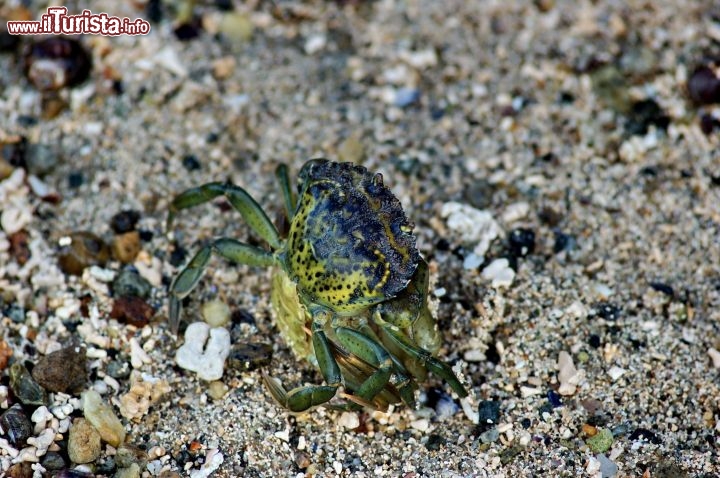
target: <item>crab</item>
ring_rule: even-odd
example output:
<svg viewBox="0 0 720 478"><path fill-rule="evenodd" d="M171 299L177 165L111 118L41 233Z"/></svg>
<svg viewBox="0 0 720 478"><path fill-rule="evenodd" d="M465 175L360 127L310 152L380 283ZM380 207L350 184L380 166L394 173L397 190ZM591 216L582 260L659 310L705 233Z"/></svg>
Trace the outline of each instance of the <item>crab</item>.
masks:
<svg viewBox="0 0 720 478"><path fill-rule="evenodd" d="M170 288L169 317L171 328L177 332L183 299L196 287L212 255L218 255L234 263L275 268L272 281L271 300L278 329L297 357L307 359L321 371L325 384L305 385L287 391L279 380L262 373L262 379L270 394L279 404L293 412L301 412L329 402L344 385L345 406L386 410L389 404L403 403L414 409L417 382L426 379L428 371L444 379L460 398L468 394L449 365L436 357L441 342L439 329L428 307L428 266L415 247L414 225L409 222L399 201L383 183L383 177L352 163L337 163L322 159L311 159L300 170L297 198L291 189L287 167L281 164L276 171L289 221L289 232L284 239L257 202L242 188L231 183L213 182L181 192L171 203L168 218L168 230L177 212L223 196L242 216L251 229L266 242L270 250L243 243L231 238L218 238L201 248L175 278Z"/></svg>

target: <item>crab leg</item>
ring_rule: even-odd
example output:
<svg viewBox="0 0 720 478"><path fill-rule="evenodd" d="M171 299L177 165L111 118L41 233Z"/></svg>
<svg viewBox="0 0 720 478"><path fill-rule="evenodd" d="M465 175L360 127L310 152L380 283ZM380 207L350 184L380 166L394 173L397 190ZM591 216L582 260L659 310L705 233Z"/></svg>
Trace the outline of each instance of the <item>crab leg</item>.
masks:
<svg viewBox="0 0 720 478"><path fill-rule="evenodd" d="M334 397L342 379L340 368L332 354L331 345L322 327L322 323L314 322L312 328L312 341L315 355L319 368L325 379L327 385L314 385L298 387L288 392L282 386L279 380L263 374L263 380L270 393L276 401L293 412L301 412L315 406L321 405Z"/></svg>
<svg viewBox="0 0 720 478"><path fill-rule="evenodd" d="M284 200L288 220L291 221L293 217L296 207L296 199L291 189L290 182L288 176L288 170L286 164L281 164L277 166L275 173L278 181L279 181L281 190Z"/></svg>
<svg viewBox="0 0 720 478"><path fill-rule="evenodd" d="M383 320L379 313L373 314L373 319L394 343L395 343L404 351L412 357L419 361L429 370L447 382L456 393L461 397L467 396L467 392L452 370L449 365L436 358L429 352L412 344L400 331L398 327L391 324Z"/></svg>
<svg viewBox="0 0 720 478"><path fill-rule="evenodd" d="M366 379L358 389L353 393L366 401L371 402L375 396L385 388L389 381L393 368L393 362L391 357L383 347L372 339L361 333L349 328L343 327L339 327L335 329L335 334L342 345L350 352L376 368L376 371Z"/></svg>
<svg viewBox="0 0 720 478"><path fill-rule="evenodd" d="M175 279L170 288L170 299L169 320L171 329L176 332L178 327L181 309L181 302L196 286L203 274L212 253L223 257L231 262L253 266L271 266L276 264L276 259L274 255L262 249L227 238L222 238L216 240L200 249Z"/></svg>
<svg viewBox="0 0 720 478"><path fill-rule="evenodd" d="M276 228L256 201L242 188L230 183L211 182L185 191L174 198L170 206L167 221L167 229L170 228L177 212L181 210L205 203L219 196L224 195L233 207L237 210L252 229L274 249L278 249L281 245L278 232Z"/></svg>

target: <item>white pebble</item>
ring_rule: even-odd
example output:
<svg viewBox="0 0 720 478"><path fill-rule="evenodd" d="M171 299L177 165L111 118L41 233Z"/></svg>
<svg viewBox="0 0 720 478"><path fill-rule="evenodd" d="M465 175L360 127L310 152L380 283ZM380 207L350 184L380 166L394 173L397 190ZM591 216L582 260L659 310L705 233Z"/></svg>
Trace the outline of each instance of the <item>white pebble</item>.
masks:
<svg viewBox="0 0 720 478"><path fill-rule="evenodd" d="M424 418L420 418L422 419L415 420L411 422L410 421L410 426L415 429L421 432L426 432L429 428L430 425L428 419Z"/></svg>
<svg viewBox="0 0 720 478"><path fill-rule="evenodd" d="M508 287L512 284L515 276L515 271L509 267L509 262L507 258L494 259L483 271L482 276L487 280L491 280L491 284L493 288Z"/></svg>
<svg viewBox="0 0 720 478"><path fill-rule="evenodd" d="M710 348L707 352L711 359L714 367L720 369L720 351L717 350L713 348Z"/></svg>
<svg viewBox="0 0 720 478"><path fill-rule="evenodd" d="M502 234L502 230L490 212L474 208L468 205L455 202L448 202L443 205L441 211L441 216L446 218L448 228L455 234L460 236L460 240L466 243L476 244L473 251L477 256L483 258L493 240Z"/></svg>
<svg viewBox="0 0 720 478"><path fill-rule="evenodd" d="M42 181L34 175L29 175L27 179L29 185L33 193L40 198L44 198L50 195L50 188Z"/></svg>
<svg viewBox="0 0 720 478"><path fill-rule="evenodd" d="M56 435L54 430L50 429L45 429L36 437L31 437L27 439L27 444L31 445L36 447L36 456L40 456L44 455L47 450L54 441Z"/></svg>
<svg viewBox="0 0 720 478"><path fill-rule="evenodd" d="M528 215L530 209L530 205L526 202L518 202L508 206L502 216L502 219L505 224L509 224L517 221L524 218Z"/></svg>
<svg viewBox="0 0 720 478"><path fill-rule="evenodd" d="M152 363L152 360L148 354L143 349L135 337L130 339L131 357L131 364L133 368L139 368L146 364Z"/></svg>
<svg viewBox="0 0 720 478"><path fill-rule="evenodd" d="M463 360L470 362L480 362L485 360L486 356L481 350L477 349L472 349L467 351L463 355Z"/></svg>
<svg viewBox="0 0 720 478"><path fill-rule="evenodd" d="M469 253L464 259L463 264L463 268L466 270L470 270L478 268L483 262L484 258L478 255L473 252Z"/></svg>
<svg viewBox="0 0 720 478"><path fill-rule="evenodd" d="M222 463L223 463L224 459L223 455L216 449L209 451L206 456L206 460L199 470L195 470L191 471L189 476L192 478L206 478L219 468Z"/></svg>
<svg viewBox="0 0 720 478"><path fill-rule="evenodd" d="M349 430L357 428L360 424L359 418L357 413L351 412L343 412L340 417L337 424Z"/></svg>
<svg viewBox="0 0 720 478"><path fill-rule="evenodd" d="M522 386L521 385L520 390L521 394L523 398L525 398L536 395L540 395L544 392L541 388Z"/></svg>
<svg viewBox="0 0 720 478"><path fill-rule="evenodd" d="M6 234L13 234L25 228L32 220L32 212L31 208L23 208L14 206L10 206L5 208L0 216L0 225Z"/></svg>
<svg viewBox="0 0 720 478"><path fill-rule="evenodd" d="M614 366L609 370L608 369L608 374L613 382L618 380L620 377L626 373L626 370L620 367Z"/></svg>
<svg viewBox="0 0 720 478"><path fill-rule="evenodd" d="M89 268L89 272L91 276L100 281L105 283L109 283L115 278L116 272L110 269L107 269L94 265Z"/></svg>
<svg viewBox="0 0 720 478"><path fill-rule="evenodd" d="M311 55L323 50L327 42L326 36L321 34L316 34L310 36L306 41L304 47L306 54Z"/></svg>
<svg viewBox="0 0 720 478"><path fill-rule="evenodd" d="M334 461L333 463L333 467L336 473L339 475L341 474L343 468L341 463L338 461Z"/></svg>
<svg viewBox="0 0 720 478"><path fill-rule="evenodd" d="M204 303L202 306L201 313L205 321L212 327L220 327L224 326L230 322L231 311L228 305L224 302L220 300L212 300Z"/></svg>
<svg viewBox="0 0 720 478"><path fill-rule="evenodd" d="M50 420L53 416L50 412L46 406L40 406L35 410L31 416L31 422L38 424L42 423L43 424Z"/></svg>
<svg viewBox="0 0 720 478"><path fill-rule="evenodd" d="M600 472L600 461L593 457L589 457L587 462L586 471L589 475L593 476Z"/></svg>
<svg viewBox="0 0 720 478"><path fill-rule="evenodd" d="M182 368L196 372L199 378L208 381L218 380L222 377L225 360L229 354L231 346L229 332L223 328L211 328L203 322L196 322L187 327L185 334L185 342L176 354L176 363Z"/></svg>
<svg viewBox="0 0 720 478"><path fill-rule="evenodd" d="M182 77L186 76L188 72L185 66L181 61L176 51L171 46L166 46L157 53L154 58L155 63L176 75Z"/></svg>

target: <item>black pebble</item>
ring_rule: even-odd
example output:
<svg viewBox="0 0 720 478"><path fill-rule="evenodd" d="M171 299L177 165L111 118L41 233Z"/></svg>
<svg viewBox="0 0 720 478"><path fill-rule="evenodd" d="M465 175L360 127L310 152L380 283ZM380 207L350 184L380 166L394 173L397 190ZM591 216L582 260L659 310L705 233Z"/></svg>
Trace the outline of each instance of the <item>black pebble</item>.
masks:
<svg viewBox="0 0 720 478"><path fill-rule="evenodd" d="M201 166L200 162L196 156L192 154L190 154L183 157L182 162L183 167L188 171L192 171L199 170Z"/></svg>
<svg viewBox="0 0 720 478"><path fill-rule="evenodd" d="M650 126L653 125L659 129L666 130L670 122L670 118L664 112L655 100L651 99L646 99L634 103L630 112L626 126L626 130L629 135L645 135L648 131Z"/></svg>
<svg viewBox="0 0 720 478"><path fill-rule="evenodd" d="M620 316L621 309L615 305L611 303L603 301L595 304L594 309L595 314L594 315L601 318L609 321L613 321L617 320Z"/></svg>
<svg viewBox="0 0 720 478"><path fill-rule="evenodd" d="M184 262L188 251L177 244L174 244L174 248L171 253L169 260L170 264L176 267L180 267Z"/></svg>
<svg viewBox="0 0 720 478"><path fill-rule="evenodd" d="M588 344L592 347L596 349L600 347L601 343L601 340L599 336L595 334L590 335L590 336L588 340Z"/></svg>
<svg viewBox="0 0 720 478"><path fill-rule="evenodd" d="M555 240L553 250L557 254L564 251L569 251L575 249L577 243L575 237L571 235L559 231L555 231Z"/></svg>
<svg viewBox="0 0 720 478"><path fill-rule="evenodd" d="M561 398L558 393L550 389L547 393L547 397L550 404L555 408L561 407L563 404Z"/></svg>
<svg viewBox="0 0 720 478"><path fill-rule="evenodd" d="M643 428L637 428L629 437L630 441L640 440L645 440L649 442L655 444L659 444L663 441L653 432L647 429Z"/></svg>
<svg viewBox="0 0 720 478"><path fill-rule="evenodd" d="M674 291L672 287L666 284L658 282L650 282L649 285L655 290L671 297L675 296L674 295Z"/></svg>
<svg viewBox="0 0 720 478"><path fill-rule="evenodd" d="M111 227L116 234L121 234L133 231L140 218L140 212L133 210L125 210L114 215L111 220Z"/></svg>
<svg viewBox="0 0 720 478"><path fill-rule="evenodd" d="M428 438L427 442L425 444L426 449L432 451L438 450L442 446L446 443L446 440L441 436L437 434L431 434Z"/></svg>
<svg viewBox="0 0 720 478"><path fill-rule="evenodd" d="M693 101L698 104L708 104L720 102L720 78L717 77L712 69L706 66L702 66L695 70L690 77L687 84L688 94Z"/></svg>
<svg viewBox="0 0 720 478"><path fill-rule="evenodd" d="M521 420L521 426L525 429L531 428L530 427L532 423L530 419L529 418L525 418Z"/></svg>
<svg viewBox="0 0 720 478"><path fill-rule="evenodd" d="M68 187L72 189L79 188L83 184L84 180L84 176L82 172L73 172L68 175Z"/></svg>
<svg viewBox="0 0 720 478"><path fill-rule="evenodd" d="M533 230L526 228L517 228L510 232L508 240L510 251L513 256L518 257L524 257L533 252L535 247L535 234Z"/></svg>
<svg viewBox="0 0 720 478"><path fill-rule="evenodd" d="M479 432L482 433L494 427L498 424L500 416L500 402L493 400L485 400L480 402L478 410L479 414L479 421L477 427Z"/></svg>

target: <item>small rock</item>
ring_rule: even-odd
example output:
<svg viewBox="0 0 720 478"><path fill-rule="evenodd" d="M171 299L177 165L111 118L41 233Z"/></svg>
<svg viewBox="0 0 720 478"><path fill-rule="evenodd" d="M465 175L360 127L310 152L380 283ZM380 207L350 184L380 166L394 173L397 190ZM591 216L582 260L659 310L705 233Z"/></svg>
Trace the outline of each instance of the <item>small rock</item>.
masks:
<svg viewBox="0 0 720 478"><path fill-rule="evenodd" d="M586 443L594 453L603 453L610 449L613 442L614 438L611 431L607 429L601 429L598 433L591 437L586 440Z"/></svg>
<svg viewBox="0 0 720 478"><path fill-rule="evenodd" d="M48 471L58 471L66 467L67 465L62 455L58 452L53 451L49 451L41 458L41 465Z"/></svg>
<svg viewBox="0 0 720 478"><path fill-rule="evenodd" d="M140 218L140 212L133 210L124 210L112 216L110 225L113 231L117 234L124 234L130 232L135 231L136 225Z"/></svg>
<svg viewBox="0 0 720 478"><path fill-rule="evenodd" d="M227 360L227 364L228 368L241 371L251 371L269 364L271 360L273 351L271 345L266 343L240 343L234 345Z"/></svg>
<svg viewBox="0 0 720 478"><path fill-rule="evenodd" d="M533 252L535 247L535 234L533 230L525 228L520 228L512 230L508 238L510 253L515 257L524 257Z"/></svg>
<svg viewBox="0 0 720 478"><path fill-rule="evenodd" d="M127 362L114 360L108 363L106 369L107 374L116 379L124 379L130 376L131 370L129 365Z"/></svg>
<svg viewBox="0 0 720 478"><path fill-rule="evenodd" d="M219 381L214 381L208 384L208 394L212 399L217 400L222 400L225 396L229 390L229 387L222 382L223 381L217 380Z"/></svg>
<svg viewBox="0 0 720 478"><path fill-rule="evenodd" d="M10 379L10 388L19 401L26 405L49 405L47 393L33 378L26 368L21 364L17 362L11 366L9 371Z"/></svg>
<svg viewBox="0 0 720 478"><path fill-rule="evenodd" d="M140 236L139 231L132 231L123 234L117 235L113 238L112 247L111 245L113 257L124 264L132 263L134 261L141 249Z"/></svg>
<svg viewBox="0 0 720 478"><path fill-rule="evenodd" d="M35 42L27 47L24 53L24 68L26 77L38 90L47 91L57 90L66 87L76 86L84 82L88 77L92 68L92 57L78 40L62 37L52 37Z"/></svg>
<svg viewBox="0 0 720 478"><path fill-rule="evenodd" d="M503 258L493 260L487 267L485 267L482 272L482 277L487 280L490 280L493 288L508 287L512 284L515 276L515 272L509 265L508 259Z"/></svg>
<svg viewBox="0 0 720 478"><path fill-rule="evenodd" d="M102 440L117 448L125 440L125 430L122 424L115 414L112 408L104 402L98 393L93 390L88 390L82 395L84 416L95 428L101 436Z"/></svg>
<svg viewBox="0 0 720 478"><path fill-rule="evenodd" d="M195 372L199 378L208 381L219 380L223 374L224 362L231 350L229 331L223 328L213 328L202 322L195 322L187 327L185 334L185 342L176 353L176 363L182 368Z"/></svg>
<svg viewBox="0 0 720 478"><path fill-rule="evenodd" d="M448 227L454 234L459 236L462 242L470 244L476 244L473 251L476 255L483 258L489 247L492 241L496 239L502 232L501 228L490 213L486 211L479 210L467 205L455 202L449 202L444 204L441 210L441 216L446 218Z"/></svg>
<svg viewBox="0 0 720 478"><path fill-rule="evenodd" d="M33 428L32 424L24 412L20 404L15 404L3 413L0 417L0 428L4 432L0 435L7 437L9 443L16 448L22 448L26 442L33 434Z"/></svg>
<svg viewBox="0 0 720 478"><path fill-rule="evenodd" d="M322 50L326 45L327 41L327 37L323 34L315 34L308 37L305 43L304 48L306 54L312 55Z"/></svg>
<svg viewBox="0 0 720 478"><path fill-rule="evenodd" d="M72 233L69 237L61 239L63 246L58 254L58 261L60 268L64 273L72 275L81 275L83 270L92 265L104 265L110 257L110 250L106 244L97 236L90 232L81 231Z"/></svg>
<svg viewBox="0 0 720 478"><path fill-rule="evenodd" d="M10 245L10 254L21 267L31 258L31 252L29 248L29 237L27 232L23 230L7 235Z"/></svg>
<svg viewBox="0 0 720 478"><path fill-rule="evenodd" d="M141 468L136 464L132 464L126 468L119 468L115 474L114 478L141 478Z"/></svg>
<svg viewBox="0 0 720 478"><path fill-rule="evenodd" d="M6 367L8 363L10 358L14 354L12 349L5 340L0 339L0 372L2 372Z"/></svg>
<svg viewBox="0 0 720 478"><path fill-rule="evenodd" d="M112 290L115 297L131 296L138 297L145 299L149 296L152 290L152 287L150 283L133 270L123 269L115 278L112 284Z"/></svg>
<svg viewBox="0 0 720 478"><path fill-rule="evenodd" d="M360 421L357 413L351 412L343 412L340 417L338 421L338 425L346 429L351 430L356 428L360 426Z"/></svg>
<svg viewBox="0 0 720 478"><path fill-rule="evenodd" d="M436 434L431 434L428 438L425 444L426 449L430 451L435 451L439 449L446 444L446 440L440 435Z"/></svg>
<svg viewBox="0 0 720 478"><path fill-rule="evenodd" d="M482 443L492 443L498 440L500 435L499 431L498 431L497 427L493 427L482 433L479 437Z"/></svg>
<svg viewBox="0 0 720 478"><path fill-rule="evenodd" d="M238 12L231 12L223 15L219 27L219 31L222 35L233 43L240 44L248 42L253 37L254 26L251 20L246 14Z"/></svg>
<svg viewBox="0 0 720 478"><path fill-rule="evenodd" d="M5 233L9 235L17 233L27 227L32 220L32 210L28 207L19 207L11 204L4 207L2 213L0 213L0 226Z"/></svg>
<svg viewBox="0 0 720 478"><path fill-rule="evenodd" d="M204 320L212 327L222 327L230 323L231 311L228 305L224 302L220 300L212 300L207 302L202 305L201 312Z"/></svg>
<svg viewBox="0 0 720 478"><path fill-rule="evenodd" d="M479 421L477 427L481 432L485 431L497 426L500 416L500 402L492 400L484 400L480 402L478 409L479 415Z"/></svg>
<svg viewBox="0 0 720 478"><path fill-rule="evenodd" d="M101 437L97 430L86 420L82 418L78 418L74 420L69 432L68 447L68 454L72 462L80 464L93 462L99 457L101 450Z"/></svg>
<svg viewBox="0 0 720 478"><path fill-rule="evenodd" d="M130 444L122 444L117 450L115 458L116 465L120 468L128 468L135 464L144 469L148 462L148 453L137 446Z"/></svg>
<svg viewBox="0 0 720 478"><path fill-rule="evenodd" d="M600 464L600 472L603 478L613 478L617 473L619 469L618 465L613 462L607 458L604 454L601 453L596 456Z"/></svg>
<svg viewBox="0 0 720 478"><path fill-rule="evenodd" d="M647 429L643 428L638 428L632 432L628 438L631 441L641 440L648 441L653 444L661 444L662 440L653 432Z"/></svg>
<svg viewBox="0 0 720 478"><path fill-rule="evenodd" d="M691 99L696 103L702 105L716 103L720 102L720 79L710 67L703 66L698 68L693 72L688 80L687 87L688 93Z"/></svg>
<svg viewBox="0 0 720 478"><path fill-rule="evenodd" d="M395 91L393 101L394 106L402 108L416 104L420 100L421 94L420 90L413 88L401 88Z"/></svg>
<svg viewBox="0 0 720 478"><path fill-rule="evenodd" d="M154 314L154 309L140 297L127 296L119 298L114 301L112 309L109 316L121 322L141 328L148 324Z"/></svg>
<svg viewBox="0 0 720 478"><path fill-rule="evenodd" d="M53 352L39 359L32 372L33 378L43 387L48 391L74 394L83 390L87 381L87 362L85 349L78 347L68 347L63 349Z"/></svg>
<svg viewBox="0 0 720 478"><path fill-rule="evenodd" d="M473 252L472 252L466 256L463 261L463 269L468 270L472 270L476 269L483 263L484 259L483 257L479 256Z"/></svg>
<svg viewBox="0 0 720 478"><path fill-rule="evenodd" d="M608 369L608 374L613 382L617 381L620 377L626 373L626 370L620 367L614 366L609 370Z"/></svg>
<svg viewBox="0 0 720 478"><path fill-rule="evenodd" d="M192 154L186 154L182 159L182 164L184 168L188 171L196 171L201 168L201 164L199 160L196 155Z"/></svg>
<svg viewBox="0 0 720 478"><path fill-rule="evenodd" d="M299 451L295 453L295 462L299 469L305 469L311 464L310 457L307 452Z"/></svg>
<svg viewBox="0 0 720 478"><path fill-rule="evenodd" d="M707 352L711 359L713 365L716 369L720 369L720 351L717 350L713 348L709 348ZM0 370L2 370L2 367L0 363ZM0 356L2 355L0 351Z"/></svg>
<svg viewBox="0 0 720 478"><path fill-rule="evenodd" d="M360 140L360 134L354 133L342 142L338 149L338 155L341 161L346 162L361 163L365 156L365 151L362 143Z"/></svg>

